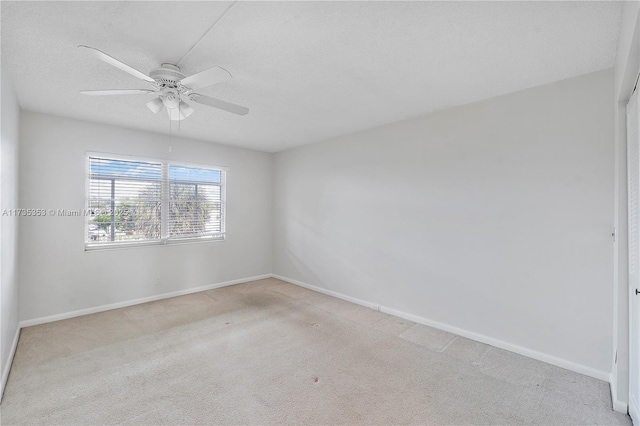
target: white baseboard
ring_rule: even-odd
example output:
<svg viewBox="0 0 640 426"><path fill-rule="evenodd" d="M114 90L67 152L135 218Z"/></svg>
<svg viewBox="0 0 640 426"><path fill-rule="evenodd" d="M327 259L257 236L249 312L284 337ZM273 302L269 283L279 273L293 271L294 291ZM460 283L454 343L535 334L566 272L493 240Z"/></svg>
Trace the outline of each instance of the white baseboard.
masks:
<svg viewBox="0 0 640 426"><path fill-rule="evenodd" d="M596 369L527 348L480 334L445 324L432 320L389 308L381 307L380 311L418 323L439 329L467 338L512 352L569 370L601 380L609 382L610 373Z"/></svg>
<svg viewBox="0 0 640 426"><path fill-rule="evenodd" d="M640 408L638 404L633 397L630 396L629 407L629 414L632 420L633 424L637 426L640 422Z"/></svg>
<svg viewBox="0 0 640 426"><path fill-rule="evenodd" d="M609 381L612 401L612 406L614 411L626 414L628 413L628 407L627 403L618 399L617 389L618 387L617 381L617 377L615 371L615 365L614 367L614 372L611 373Z"/></svg>
<svg viewBox="0 0 640 426"><path fill-rule="evenodd" d="M612 397L612 402L613 410L621 413L628 414L628 404Z"/></svg>
<svg viewBox="0 0 640 426"><path fill-rule="evenodd" d="M617 400L613 400L613 410L620 413L627 414L628 414L628 405L622 401Z"/></svg>
<svg viewBox="0 0 640 426"><path fill-rule="evenodd" d="M76 317L135 305L155 301L204 291L233 285L272 277L271 273L256 276L233 280L204 286L180 290L172 292L141 298L83 309L59 314L21 321L20 327L27 327Z"/></svg>
<svg viewBox="0 0 640 426"><path fill-rule="evenodd" d="M324 294L373 309L375 310L379 310L379 305L359 299L336 292L295 280L283 276L272 274L272 277L289 283L293 284Z"/></svg>
<svg viewBox="0 0 640 426"><path fill-rule="evenodd" d="M16 350L19 339L21 328L19 325L14 336L10 353L6 363L6 365L2 366L2 373L0 385L0 402L1 402L7 382L10 371Z"/></svg>
<svg viewBox="0 0 640 426"><path fill-rule="evenodd" d="M452 333L466 338L496 347L563 368L572 371L604 381L609 382L611 373L599 370L570 361L490 337L429 319L394 309L382 306L375 303L359 299L299 281L275 274L272 277L347 301L367 307L420 324L428 326Z"/></svg>

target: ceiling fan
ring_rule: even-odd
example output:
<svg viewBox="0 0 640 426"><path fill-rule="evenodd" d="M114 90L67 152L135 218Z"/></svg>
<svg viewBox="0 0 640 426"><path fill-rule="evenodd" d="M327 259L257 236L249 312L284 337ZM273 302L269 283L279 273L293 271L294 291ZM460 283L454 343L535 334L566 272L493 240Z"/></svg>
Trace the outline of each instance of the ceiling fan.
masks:
<svg viewBox="0 0 640 426"><path fill-rule="evenodd" d="M88 90L80 93L94 96L140 94L157 94L157 97L146 103L147 107L154 113L158 113L165 107L171 120L182 120L190 116L195 110L183 100L185 99L239 115L245 115L249 112L248 108L194 92L194 90L199 89L222 82L232 77L228 71L220 67L213 67L198 73L188 76L181 73L178 66L166 63L162 64L160 68L153 70L147 75L97 49L88 46L80 45L79 48L85 49L91 54L99 59L152 85L153 89Z"/></svg>

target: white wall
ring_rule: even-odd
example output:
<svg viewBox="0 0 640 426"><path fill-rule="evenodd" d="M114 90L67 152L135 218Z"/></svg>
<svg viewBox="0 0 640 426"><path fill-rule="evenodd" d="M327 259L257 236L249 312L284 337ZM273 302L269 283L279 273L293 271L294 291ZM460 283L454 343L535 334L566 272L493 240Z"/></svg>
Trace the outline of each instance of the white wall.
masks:
<svg viewBox="0 0 640 426"><path fill-rule="evenodd" d="M611 287L614 161L613 70L606 70L312 145L277 153L274 165L274 274L411 314L564 360L596 377L608 377L612 364L613 295Z"/></svg>
<svg viewBox="0 0 640 426"><path fill-rule="evenodd" d="M616 143L615 170L615 207L614 218L618 236L614 249L614 287L614 353L617 353L617 359L614 358L612 377L611 376L613 405L617 411L626 412L629 399L629 323L628 250L627 201L626 106L634 87L636 78L640 69L638 13L640 9L640 2L636 1L624 1L620 33L618 39L615 66L615 95L614 100Z"/></svg>
<svg viewBox="0 0 640 426"><path fill-rule="evenodd" d="M0 216L0 357L0 373L2 377L0 384L0 399L4 389L10 366L12 352L19 325L18 278L18 218L10 216ZM1 84L0 88L1 106L1 113L0 126L1 131L0 156L0 215L4 209L13 209L18 207L18 163L19 141L19 122L20 110L13 89L12 84L6 72L1 69Z"/></svg>
<svg viewBox="0 0 640 426"><path fill-rule="evenodd" d="M191 288L271 273L272 155L266 153L68 119L24 111L21 118L20 199L22 208L84 209L85 205L85 152L94 151L230 167L227 177L227 237L226 241L116 249L84 252L84 217L68 217L23 218L21 222L19 262L21 290L21 320L28 320ZM156 285L156 278L160 278L160 285Z"/></svg>

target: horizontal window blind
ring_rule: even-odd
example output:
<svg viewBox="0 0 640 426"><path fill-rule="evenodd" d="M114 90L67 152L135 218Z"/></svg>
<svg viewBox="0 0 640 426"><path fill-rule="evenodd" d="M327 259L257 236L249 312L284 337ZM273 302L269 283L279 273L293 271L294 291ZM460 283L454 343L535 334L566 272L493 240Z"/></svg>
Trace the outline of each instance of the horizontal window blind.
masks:
<svg viewBox="0 0 640 426"><path fill-rule="evenodd" d="M87 243L133 242L138 241L159 240L161 236L162 184L162 163L117 160L97 157L89 157L89 219L87 229Z"/></svg>
<svg viewBox="0 0 640 426"><path fill-rule="evenodd" d="M169 202L168 239L185 238L209 238L222 237L224 233L224 212L222 187L224 176L224 171L210 168L190 167L176 164L169 164Z"/></svg>
<svg viewBox="0 0 640 426"><path fill-rule="evenodd" d="M141 161L114 159L107 156L91 155L88 159L89 174L88 178L87 221L85 244L86 248L125 244L143 244L199 239L223 239L225 231L224 200L225 171L216 168L200 167L156 161Z"/></svg>

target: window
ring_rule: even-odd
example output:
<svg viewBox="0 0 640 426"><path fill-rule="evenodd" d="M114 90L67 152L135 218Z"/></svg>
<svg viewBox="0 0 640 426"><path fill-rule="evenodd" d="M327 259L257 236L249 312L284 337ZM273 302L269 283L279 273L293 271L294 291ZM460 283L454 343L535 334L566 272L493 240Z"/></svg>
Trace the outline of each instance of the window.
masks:
<svg viewBox="0 0 640 426"><path fill-rule="evenodd" d="M180 241L224 240L224 196L225 170L218 168L154 161L142 161L90 155L88 159L88 196L87 200L85 244L86 249L115 246L166 243Z"/></svg>
<svg viewBox="0 0 640 426"><path fill-rule="evenodd" d="M222 170L188 167L175 164L169 164L169 211L168 234L169 238L180 238L199 237L205 235L215 236L223 234L222 185Z"/></svg>

